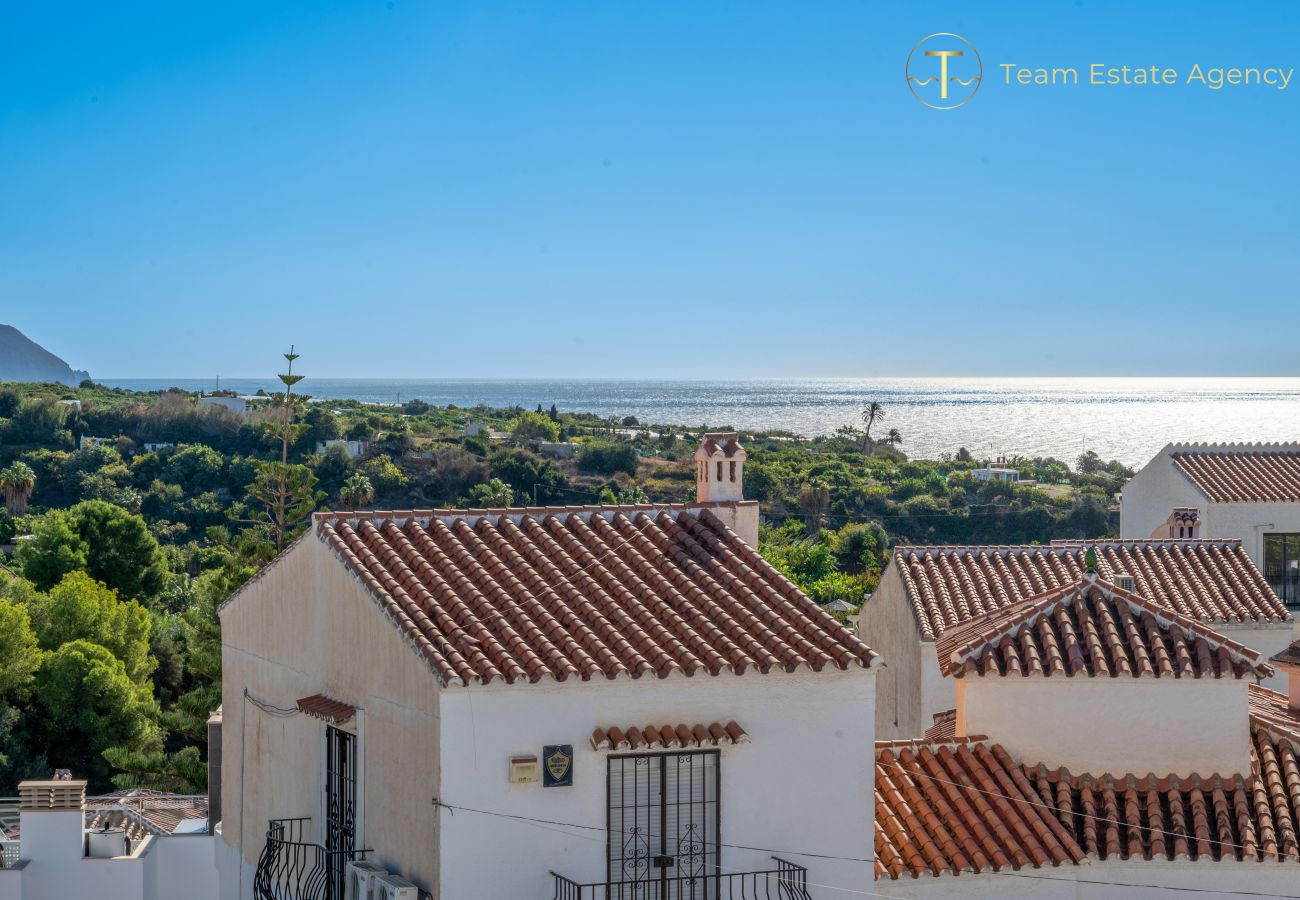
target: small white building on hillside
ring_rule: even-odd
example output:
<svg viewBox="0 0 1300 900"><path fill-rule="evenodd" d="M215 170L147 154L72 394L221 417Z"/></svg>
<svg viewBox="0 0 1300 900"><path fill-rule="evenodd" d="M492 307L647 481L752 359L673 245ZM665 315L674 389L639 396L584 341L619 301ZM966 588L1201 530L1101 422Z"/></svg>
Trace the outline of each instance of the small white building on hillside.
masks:
<svg viewBox="0 0 1300 900"><path fill-rule="evenodd" d="M956 699L953 681L941 675L935 644L946 632L988 612L1008 606L1052 588L1073 583L1084 571L1084 556L1090 548L1097 553L1099 574L1175 611L1214 626L1233 639L1271 655L1291 642L1292 618L1237 540L1126 540L1015 546L897 546L876 591L858 616L858 635L887 661L878 676L877 733L882 738L915 738L934 724L934 716L953 708Z"/></svg>
<svg viewBox="0 0 1300 900"><path fill-rule="evenodd" d="M1161 900L1184 893L1206 898L1294 896L1300 875L1300 711L1286 696L1255 684L1272 672L1263 655L1178 612L1087 573L1070 583L976 618L948 631L938 643L943 676L957 682L956 706L944 732L876 745L876 894L906 900L998 897L1031 900Z"/></svg>
<svg viewBox="0 0 1300 900"><path fill-rule="evenodd" d="M207 799L148 791L127 791L87 799L86 782L67 779L21 782L17 828L6 819L0 840L0 900L69 900L74 897L106 900L216 900L218 893L213 840L207 829Z"/></svg>
<svg viewBox="0 0 1300 900"><path fill-rule="evenodd" d="M1274 444L1249 443L1243 444L1168 444L1122 488L1121 537L1142 538L1186 523L1188 510L1194 511L1197 532L1200 537L1241 539L1244 548L1279 597L1290 608L1300 607L1300 443ZM1171 521L1181 513L1182 523Z"/></svg>
<svg viewBox="0 0 1300 900"><path fill-rule="evenodd" d="M197 400L197 404L200 408L209 407L219 407L224 408L235 414L242 415L246 414L251 408L247 399L232 392L222 391L209 394L201 394Z"/></svg>
<svg viewBox="0 0 1300 900"><path fill-rule="evenodd" d="M438 900L520 900L774 896L807 900L813 882L856 891L872 883L872 774L861 755L874 739L875 654L757 554L758 504L742 500L740 474L724 465L722 483L734 496L691 504L321 514L309 533L223 605L222 820L218 853L223 898L249 898L254 887L301 897L301 878L346 879L350 860L360 856ZM738 444L709 435L725 462L744 460Z"/></svg>

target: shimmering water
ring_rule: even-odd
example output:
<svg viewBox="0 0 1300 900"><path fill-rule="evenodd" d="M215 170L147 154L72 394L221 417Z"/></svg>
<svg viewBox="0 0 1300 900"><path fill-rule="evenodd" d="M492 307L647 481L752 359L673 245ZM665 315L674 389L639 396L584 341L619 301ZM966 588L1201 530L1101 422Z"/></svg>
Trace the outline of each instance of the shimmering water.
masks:
<svg viewBox="0 0 1300 900"><path fill-rule="evenodd" d="M964 446L979 455L1048 455L1072 461L1084 448L1136 467L1166 443L1176 441L1290 440L1300 438L1300 378L1014 378L786 379L732 381L612 380L335 379L308 377L301 388L313 396L389 403L416 398L438 405L549 406L610 416L636 415L642 422L787 430L811 436L830 433L843 424L857 424L863 402L876 399L886 407L886 419L872 430L877 435L892 427L903 433L903 448L910 456L932 458ZM210 379L108 380L104 383L143 391L176 386L191 390L213 388ZM259 387L275 391L278 383L271 379L222 379L222 387L252 394Z"/></svg>

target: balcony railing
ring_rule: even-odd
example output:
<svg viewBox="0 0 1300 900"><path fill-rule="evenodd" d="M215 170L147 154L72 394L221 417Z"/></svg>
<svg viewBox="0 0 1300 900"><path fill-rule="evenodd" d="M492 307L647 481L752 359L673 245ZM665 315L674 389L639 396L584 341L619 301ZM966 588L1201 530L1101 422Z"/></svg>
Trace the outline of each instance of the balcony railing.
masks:
<svg viewBox="0 0 1300 900"><path fill-rule="evenodd" d="M330 851L319 845L304 840L311 820L307 818L270 820L267 839L258 863L253 883L255 900L343 900L343 875L347 862L363 858L366 851Z"/></svg>
<svg viewBox="0 0 1300 900"><path fill-rule="evenodd" d="M737 873L722 873L694 876L657 878L649 880L581 884L554 872L555 886L554 900L811 900L807 885L807 869L774 856L776 867L768 870Z"/></svg>

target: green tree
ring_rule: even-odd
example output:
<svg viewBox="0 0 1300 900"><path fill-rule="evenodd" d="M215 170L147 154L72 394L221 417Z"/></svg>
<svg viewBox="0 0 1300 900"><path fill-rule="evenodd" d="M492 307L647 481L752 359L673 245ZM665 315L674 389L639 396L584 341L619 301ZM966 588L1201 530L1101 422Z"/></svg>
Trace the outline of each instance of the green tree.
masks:
<svg viewBox="0 0 1300 900"><path fill-rule="evenodd" d="M46 590L58 583L68 573L85 569L87 562L88 547L74 529L66 512L62 511L53 511L38 518L32 527L32 533L29 539L20 543L15 554L15 560L24 577L39 589Z"/></svg>
<svg viewBox="0 0 1300 900"><path fill-rule="evenodd" d="M148 685L132 681L121 660L106 648L83 639L67 643L44 656L34 682L34 703L26 721L33 747L40 747L50 766L68 768L88 778L94 791L110 787L110 764L102 754L112 746L131 751L151 751L160 748L160 734L155 721L159 712Z"/></svg>
<svg viewBox="0 0 1300 900"><path fill-rule="evenodd" d="M23 602L4 596L0 591L0 768L9 765L10 750L17 750L21 755L22 749L14 746L14 732L21 719L22 712L29 707L30 688L41 661L42 655L30 625L27 611ZM27 593L35 593L28 585ZM14 586L20 582L9 582Z"/></svg>
<svg viewBox="0 0 1300 900"><path fill-rule="evenodd" d="M897 428L891 428L888 433L884 441L891 446L896 447L903 442L903 438L900 432Z"/></svg>
<svg viewBox="0 0 1300 900"><path fill-rule="evenodd" d="M208 787L208 768L201 756L199 747L189 745L172 754L157 750L135 750L121 745L104 749L103 758L118 772L110 778L116 790L130 790L138 788L192 794L205 793Z"/></svg>
<svg viewBox="0 0 1300 900"><path fill-rule="evenodd" d="M514 491L511 486L497 478L492 478L488 482L476 485L470 490L472 505L487 508L502 508L512 506L514 502Z"/></svg>
<svg viewBox="0 0 1300 900"><path fill-rule="evenodd" d="M405 472L387 456L379 456L367 461L363 466L362 471L371 482L377 494L384 495L404 488L409 480Z"/></svg>
<svg viewBox="0 0 1300 900"><path fill-rule="evenodd" d="M810 537L816 537L821 529L822 520L828 512L830 503L830 492L826 484L820 479L814 479L802 486L798 498L798 504L804 516L805 533Z"/></svg>
<svg viewBox="0 0 1300 900"><path fill-rule="evenodd" d="M870 401L861 413L861 419L864 425L864 433L863 450L866 451L871 445L870 432L875 423L885 418L885 411L883 405L877 401Z"/></svg>
<svg viewBox="0 0 1300 900"><path fill-rule="evenodd" d="M6 703L24 697L40 664L41 653L36 636L31 626L28 612L24 604L5 596L0 596L0 703Z"/></svg>
<svg viewBox="0 0 1300 900"><path fill-rule="evenodd" d="M510 422L508 427L514 439L522 441L529 440L556 441L560 438L560 426L546 414L540 411L534 412L524 412Z"/></svg>
<svg viewBox="0 0 1300 900"><path fill-rule="evenodd" d="M353 511L360 509L373 501L375 492L372 483L363 473L355 473L346 480L340 493L340 499L344 506Z"/></svg>
<svg viewBox="0 0 1300 900"><path fill-rule="evenodd" d="M33 529L33 538L21 544L16 556L25 576L40 589L48 591L68 573L79 569L126 597L147 602L157 597L167 585L168 571L165 558L143 517L101 499L80 502L67 511L53 511L41 517Z"/></svg>
<svg viewBox="0 0 1300 900"><path fill-rule="evenodd" d="M313 472L304 465L281 462L258 461L256 465L256 476L247 488L251 516L244 520L252 526L259 542L265 545L274 555L279 553L306 528L311 515L324 499L324 494L316 490L317 479Z"/></svg>
<svg viewBox="0 0 1300 900"><path fill-rule="evenodd" d="M128 676L136 683L146 683L156 664L149 651L153 624L149 612L137 602L119 600L117 593L81 571L69 574L46 595L38 595L29 606L32 626L42 649L52 651L77 640L85 640L106 648L121 661Z"/></svg>
<svg viewBox="0 0 1300 900"><path fill-rule="evenodd" d="M25 515L27 506L36 485L36 474L32 468L22 461L16 461L0 472L0 491L3 495L6 509L12 516Z"/></svg>

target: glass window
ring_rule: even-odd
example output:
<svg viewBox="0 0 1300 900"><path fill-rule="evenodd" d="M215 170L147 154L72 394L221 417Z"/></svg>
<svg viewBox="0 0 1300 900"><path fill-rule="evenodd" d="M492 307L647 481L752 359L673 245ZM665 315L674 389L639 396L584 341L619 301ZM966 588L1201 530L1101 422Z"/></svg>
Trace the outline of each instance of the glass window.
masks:
<svg viewBox="0 0 1300 900"><path fill-rule="evenodd" d="M1264 534L1264 576L1279 598L1289 607L1300 608L1300 534Z"/></svg>

